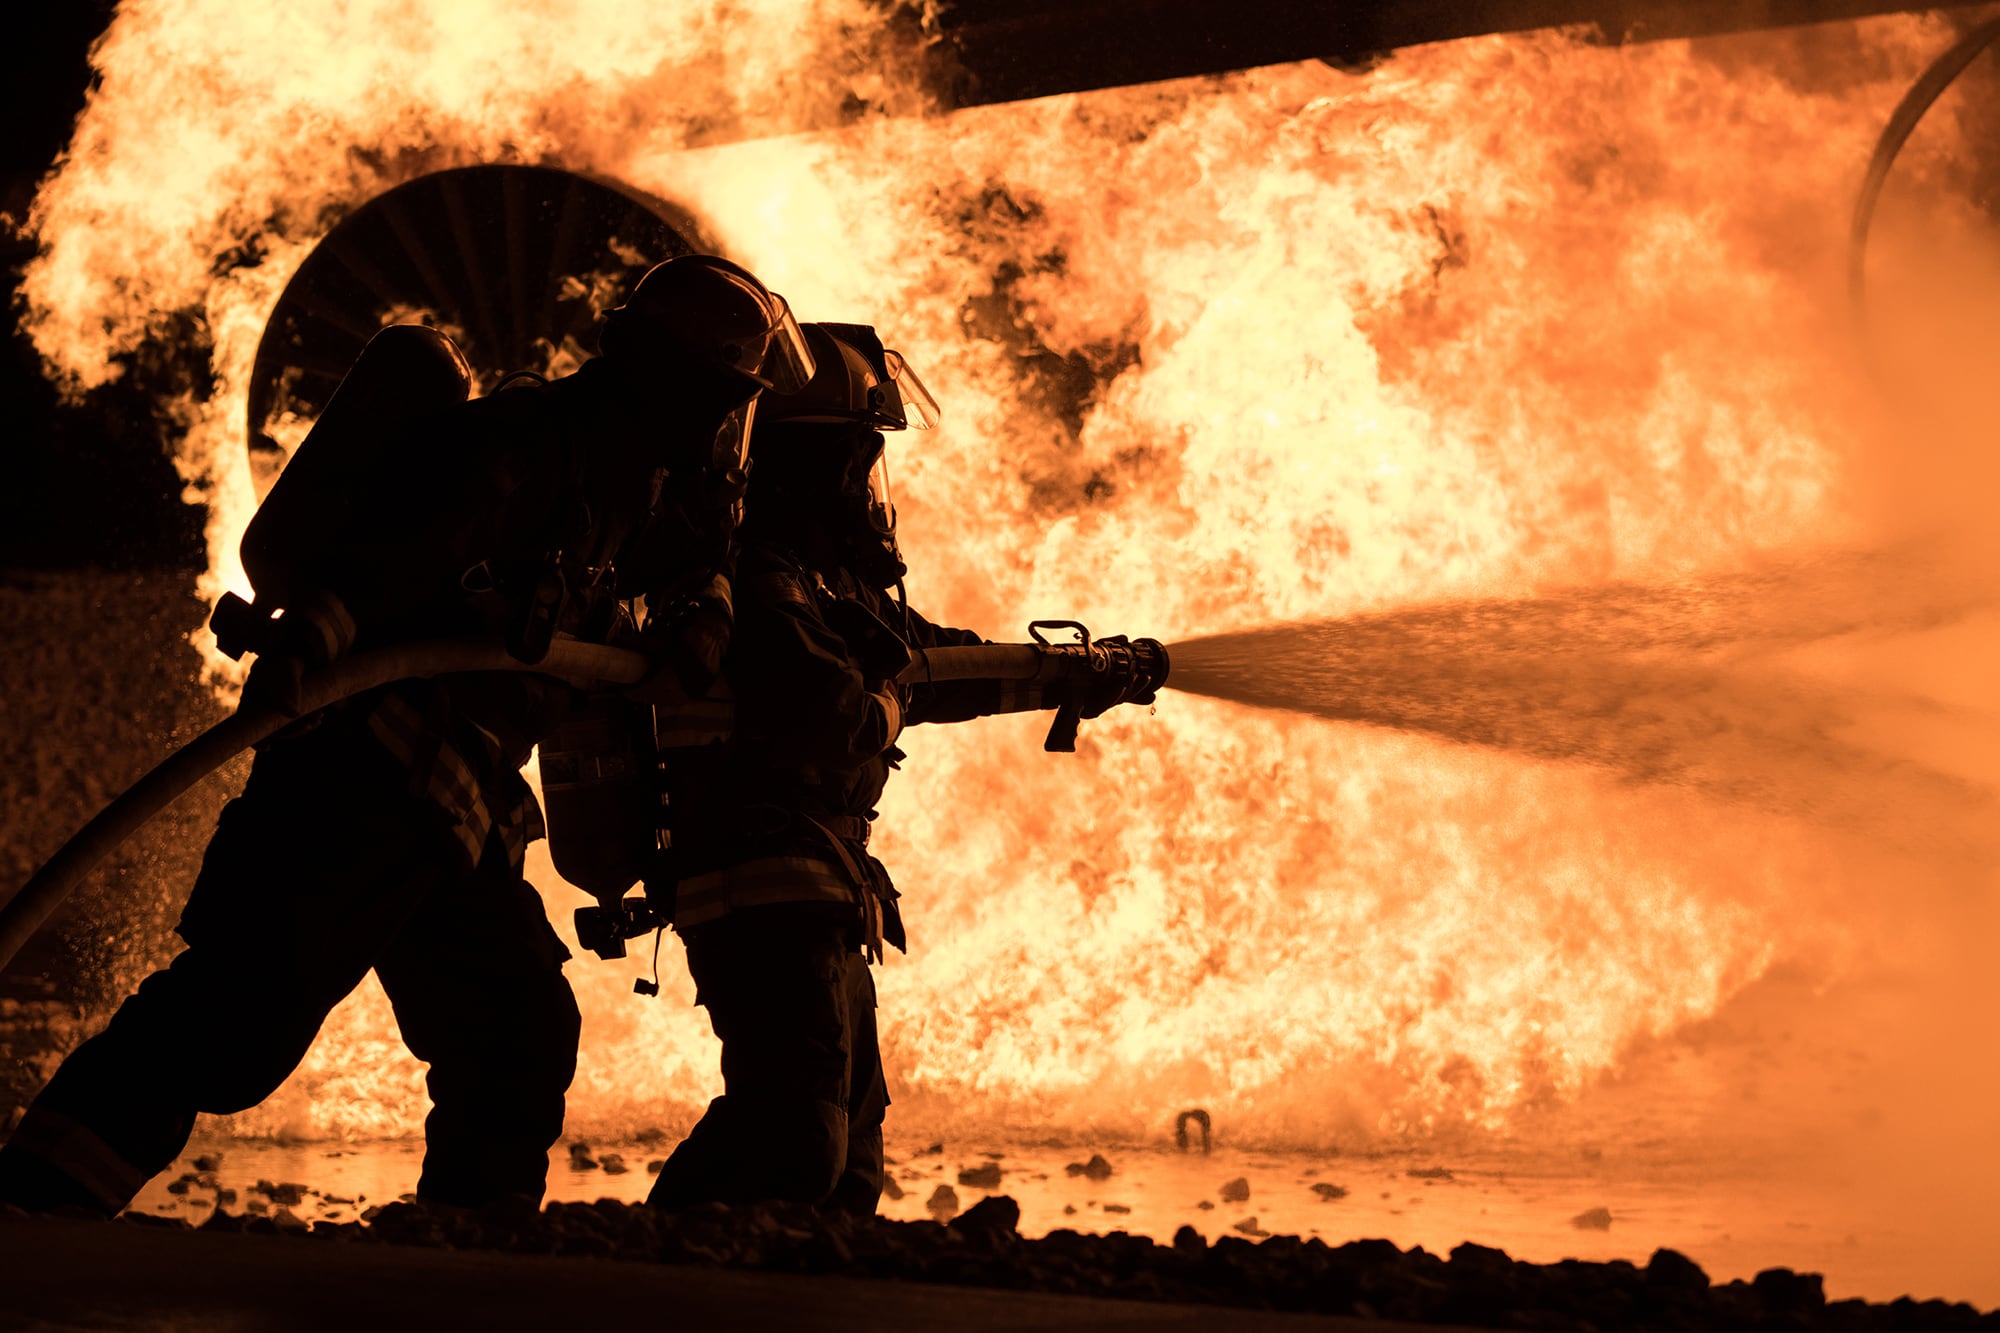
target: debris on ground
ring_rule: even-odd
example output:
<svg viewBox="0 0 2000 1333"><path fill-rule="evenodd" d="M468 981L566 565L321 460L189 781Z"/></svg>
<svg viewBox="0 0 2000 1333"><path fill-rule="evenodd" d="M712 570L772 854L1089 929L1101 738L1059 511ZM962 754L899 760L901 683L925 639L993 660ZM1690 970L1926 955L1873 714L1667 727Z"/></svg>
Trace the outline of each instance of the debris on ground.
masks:
<svg viewBox="0 0 2000 1333"><path fill-rule="evenodd" d="M926 1209L941 1221L949 1218L958 1212L960 1205L956 1192L950 1185L939 1184L926 1202Z"/></svg>
<svg viewBox="0 0 2000 1333"><path fill-rule="evenodd" d="M621 1154L613 1153L606 1153L599 1160L599 1166L608 1175L624 1174L629 1170Z"/></svg>
<svg viewBox="0 0 2000 1333"><path fill-rule="evenodd" d="M1096 1181L1108 1179L1114 1172L1112 1165L1100 1154L1093 1154L1086 1163L1068 1163L1064 1169L1068 1176L1085 1178Z"/></svg>
<svg viewBox="0 0 2000 1333"><path fill-rule="evenodd" d="M1596 1207L1578 1215L1571 1219L1572 1225L1581 1230L1589 1230L1608 1231L1612 1224L1612 1216L1608 1209L1603 1207Z"/></svg>
<svg viewBox="0 0 2000 1333"><path fill-rule="evenodd" d="M1018 1232L1020 1213L1019 1204L1010 1196L994 1195L981 1200L949 1223L950 1227L964 1234L986 1237L1011 1236Z"/></svg>
<svg viewBox="0 0 2000 1333"><path fill-rule="evenodd" d="M588 1144L580 1141L570 1143L568 1150L571 1168L575 1170L585 1170L596 1169L600 1164L593 1158Z"/></svg>
<svg viewBox="0 0 2000 1333"><path fill-rule="evenodd" d="M1346 1188L1336 1184L1321 1182L1316 1182L1311 1187L1312 1192L1322 1200L1331 1201L1348 1197L1349 1192Z"/></svg>
<svg viewBox="0 0 2000 1333"><path fill-rule="evenodd" d="M249 1188L253 1194L262 1196L272 1204L282 1206L293 1206L302 1203L307 1195L314 1192L306 1185L294 1183L276 1183L261 1179Z"/></svg>
<svg viewBox="0 0 2000 1333"><path fill-rule="evenodd" d="M958 1184L989 1190L998 1188L1002 1180L1002 1169L997 1163L988 1162L975 1167L960 1169L957 1174Z"/></svg>
<svg viewBox="0 0 2000 1333"><path fill-rule="evenodd" d="M1260 1227L1258 1217L1253 1215L1233 1223L1233 1230L1247 1236L1258 1238L1268 1237L1272 1233Z"/></svg>
<svg viewBox="0 0 2000 1333"><path fill-rule="evenodd" d="M1249 1183L1246 1177L1239 1177L1224 1183L1220 1188L1219 1197L1224 1202L1232 1203L1247 1201L1250 1197L1251 1192Z"/></svg>
<svg viewBox="0 0 2000 1333"><path fill-rule="evenodd" d="M1406 1173L1408 1177L1432 1181L1451 1181L1455 1179L1453 1172L1448 1169L1439 1167L1409 1169Z"/></svg>

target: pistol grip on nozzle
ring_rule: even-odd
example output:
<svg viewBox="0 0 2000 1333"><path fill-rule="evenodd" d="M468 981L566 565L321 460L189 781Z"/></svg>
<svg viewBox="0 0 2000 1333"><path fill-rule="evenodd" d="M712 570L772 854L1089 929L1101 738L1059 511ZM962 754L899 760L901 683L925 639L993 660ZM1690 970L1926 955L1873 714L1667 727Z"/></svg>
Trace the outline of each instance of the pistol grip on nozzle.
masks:
<svg viewBox="0 0 2000 1333"><path fill-rule="evenodd" d="M1075 753L1082 712L1081 702L1072 701L1059 706L1044 744L1045 752Z"/></svg>

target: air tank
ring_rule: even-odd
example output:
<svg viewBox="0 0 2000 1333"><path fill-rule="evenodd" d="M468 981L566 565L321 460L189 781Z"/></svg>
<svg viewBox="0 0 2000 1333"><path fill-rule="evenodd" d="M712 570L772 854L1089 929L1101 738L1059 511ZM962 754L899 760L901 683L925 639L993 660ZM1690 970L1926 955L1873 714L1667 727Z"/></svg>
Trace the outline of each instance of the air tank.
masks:
<svg viewBox="0 0 2000 1333"><path fill-rule="evenodd" d="M648 874L658 843L662 788L659 777L651 706L612 695L595 695L567 718L538 746L541 782L551 859L562 879L604 901L615 900Z"/></svg>
<svg viewBox="0 0 2000 1333"><path fill-rule="evenodd" d="M402 438L402 426L467 401L474 380L466 360L449 336L428 326L403 324L384 328L367 343L246 528L239 552L254 593L254 603L226 595L211 622L222 650L234 658L260 647L277 611L314 592L316 562L340 546L359 508L380 492L385 477L395 475L389 455Z"/></svg>

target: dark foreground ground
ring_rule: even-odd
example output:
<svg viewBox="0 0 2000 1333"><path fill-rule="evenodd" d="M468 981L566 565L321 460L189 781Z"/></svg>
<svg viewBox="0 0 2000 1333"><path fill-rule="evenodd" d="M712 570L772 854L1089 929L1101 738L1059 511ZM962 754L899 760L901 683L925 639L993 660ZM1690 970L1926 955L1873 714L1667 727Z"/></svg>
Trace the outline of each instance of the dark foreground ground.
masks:
<svg viewBox="0 0 2000 1333"><path fill-rule="evenodd" d="M0 1247L9 1275L0 1290L0 1327L34 1329L242 1329L454 1326L504 1328L671 1317L676 1327L770 1329L1042 1328L1332 1330L1390 1321L1460 1328L1583 1330L2000 1330L2000 1315L1942 1303L1825 1301L1819 1276L1771 1269L1752 1281L1712 1285L1698 1265L1662 1249L1642 1268L1626 1262L1532 1265L1469 1243L1446 1259L1374 1239L1334 1246L1293 1237L1207 1239L1185 1227L1167 1247L1130 1234L1019 1236L1014 1201L993 1195L948 1223L822 1218L807 1208L709 1206L669 1217L614 1200L485 1217L402 1202L371 1210L369 1222L309 1225L285 1209L254 1216L217 1211L201 1228L132 1213L121 1223L0 1216Z"/></svg>
<svg viewBox="0 0 2000 1333"><path fill-rule="evenodd" d="M586 1258L426 1251L385 1246L297 1244L277 1238L68 1221L0 1219L0 1252L6 1256L7 1276L0 1295L0 1328L67 1333L71 1330L171 1329L178 1333L256 1333L260 1330L382 1330L458 1328L544 1330L575 1327L776 1330L955 1330L960 1333L1037 1329L1163 1333L1225 1328L1252 1333L1341 1333L1371 1326L1360 1320L1216 1310L1190 1306L908 1284L833 1276L755 1273L688 1267L642 1267Z"/></svg>

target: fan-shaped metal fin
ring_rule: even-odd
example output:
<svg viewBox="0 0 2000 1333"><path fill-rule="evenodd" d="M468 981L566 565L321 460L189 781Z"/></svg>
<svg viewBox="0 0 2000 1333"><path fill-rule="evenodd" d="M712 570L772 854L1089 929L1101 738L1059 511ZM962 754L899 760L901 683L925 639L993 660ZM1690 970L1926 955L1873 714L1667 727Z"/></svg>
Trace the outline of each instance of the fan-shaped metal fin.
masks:
<svg viewBox="0 0 2000 1333"><path fill-rule="evenodd" d="M370 336L389 323L419 321L444 329L460 344L483 392L511 371L562 369L567 349L592 349L598 313L620 302L637 278L655 263L695 250L701 234L691 215L616 183L550 167L497 165L458 168L421 176L387 191L344 218L307 257L282 294L255 355L248 397L248 436L258 489L267 488L305 428L319 413Z"/></svg>

